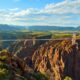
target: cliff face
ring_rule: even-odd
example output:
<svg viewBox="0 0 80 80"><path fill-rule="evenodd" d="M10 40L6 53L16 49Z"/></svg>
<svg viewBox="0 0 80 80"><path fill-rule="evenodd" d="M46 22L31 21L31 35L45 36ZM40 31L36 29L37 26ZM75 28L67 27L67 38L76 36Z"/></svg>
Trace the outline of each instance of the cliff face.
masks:
<svg viewBox="0 0 80 80"><path fill-rule="evenodd" d="M34 65L34 69L37 71L41 71L40 72L49 76L50 80L62 80L67 76L71 77L73 80L79 80L80 78L80 67L79 69L80 65L80 61L79 63L80 57L80 53L79 49L78 49L76 44L72 45L71 41L70 40L66 40L64 41L57 41L59 42L55 41L47 42L47 43L41 46L40 47L40 48L36 50L34 54L33 53L32 61Z"/></svg>
<svg viewBox="0 0 80 80"><path fill-rule="evenodd" d="M0 63L3 62L6 64L10 66L10 70L11 70L10 72L12 72L10 75L12 74L14 78L13 80L19 80L19 78L21 78L24 77L25 79L28 79L28 80L64 80L66 76L67 77L67 76L73 79L72 80L80 80L80 45L77 45L77 44L72 45L72 41L71 40L64 40L62 41L62 40L54 40L54 41L48 41L43 44L40 45L38 44L34 46L33 45L30 45L30 43L27 43L27 41L21 42L20 43L16 44L17 46L15 46L15 51L14 52L15 54L12 54L12 53L8 53L8 52L2 52L0 54L1 57L0 57ZM19 49L19 53L17 52L17 54L16 54L16 50L18 50ZM77 43L79 44L80 41L78 40L78 42ZM22 46L22 49L20 50L20 47ZM2 56L7 56L6 60L5 57ZM5 60L3 60L4 58ZM14 75L12 73L14 73ZM20 45L22 45L20 46ZM35 50L33 51L33 50ZM18 78L16 79L16 78ZM31 43L32 44L32 43ZM13 46L14 47L14 46ZM14 49L14 48L13 48ZM16 55L15 55L16 54ZM3 58L2 57L3 57ZM10 77L11 78L11 77ZM12 80L12 79L11 79ZM21 80L22 80L22 79Z"/></svg>
<svg viewBox="0 0 80 80"><path fill-rule="evenodd" d="M21 58L29 57L32 56L35 51L38 47L48 41L46 40L39 40L41 39L50 39L51 37L51 35L47 35L49 36L43 36L34 38L30 38L30 40L26 39L21 41L14 41L14 43L12 43L12 46L11 44L9 48L8 46L8 51L15 55L16 55ZM37 38L38 40L36 40Z"/></svg>

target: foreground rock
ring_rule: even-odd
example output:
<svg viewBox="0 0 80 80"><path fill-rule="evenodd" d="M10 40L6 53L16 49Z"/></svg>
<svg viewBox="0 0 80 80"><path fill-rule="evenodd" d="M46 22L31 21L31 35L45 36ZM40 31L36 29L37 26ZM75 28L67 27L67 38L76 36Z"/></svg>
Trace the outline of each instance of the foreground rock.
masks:
<svg viewBox="0 0 80 80"><path fill-rule="evenodd" d="M35 47L31 49L34 49L34 51L30 51L30 54L32 55L27 56L26 54L24 58L21 58L19 57L25 54L24 52L27 52L27 47L26 48L23 53L23 49L20 51L22 51L22 55L20 52L20 55L15 55L6 51L1 51L0 56L0 72L2 69L6 69L4 70L6 74L4 76L8 75L7 76L9 77L5 77L9 80L63 80L68 79L66 80L70 79L75 80L80 80L80 46L76 44L72 44L72 41L70 40L63 40L65 41L60 40L56 41L58 40L54 41L49 41L40 45L37 46L39 47L33 46ZM2 66L3 63L6 66ZM26 43L25 46L28 46L27 45ZM5 80L4 77L3 80ZM79 39L78 42L79 44ZM29 55L29 50L28 53Z"/></svg>
<svg viewBox="0 0 80 80"><path fill-rule="evenodd" d="M72 78L72 80L80 80L80 67L79 69L80 65L80 61L79 63L80 59L80 51L77 45L77 44L72 45L72 42L69 40L64 40L66 41L61 41L55 42L57 41L51 41L47 43L46 44L41 46L40 48L36 50L32 58L32 61L34 65L34 69L37 71L41 72L43 74L47 75L50 79L51 80L62 80L67 76Z"/></svg>

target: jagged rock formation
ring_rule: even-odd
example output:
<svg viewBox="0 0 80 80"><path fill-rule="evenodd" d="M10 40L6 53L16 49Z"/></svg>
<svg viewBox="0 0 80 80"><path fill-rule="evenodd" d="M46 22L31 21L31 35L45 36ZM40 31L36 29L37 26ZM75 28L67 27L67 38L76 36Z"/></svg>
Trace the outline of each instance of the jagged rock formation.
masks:
<svg viewBox="0 0 80 80"><path fill-rule="evenodd" d="M44 75L39 72L34 72L34 70L27 65L25 61L25 60L22 59L16 56L14 56L8 52L6 52L2 51L1 53L0 51L0 79L3 80L46 80L48 79L44 76L46 75Z"/></svg>
<svg viewBox="0 0 80 80"><path fill-rule="evenodd" d="M44 45L43 45L38 49L36 50L32 58L33 64L34 64L34 68L36 71L40 71L40 72L49 76L50 80L62 80L67 76L71 77L72 79L73 80L79 80L80 78L80 74L79 76L80 72L79 73L80 69L80 64L79 66L80 62L79 63L80 57L79 59L80 55L80 51L77 49L77 45L75 43L73 46L71 40L66 40L64 41L57 41L59 42L53 41L49 42Z"/></svg>
<svg viewBox="0 0 80 80"><path fill-rule="evenodd" d="M17 80L21 79L22 80L21 78L25 78L27 80L65 80L63 79L67 76L72 78L72 80L80 80L80 45L79 45L75 44L72 44L72 40L70 39L68 40L54 40L45 42L44 44L38 45L38 47L34 46L30 47L31 45L28 46L28 44L25 40L25 42L21 42L19 43L18 44L20 47L20 43L21 43L22 49L20 51L21 51L20 54L16 55L6 52L0 53L0 56L2 56L6 55L7 57L7 59L5 61L6 65L8 62L8 64L12 70L11 70L14 75L13 74L14 79L12 80ZM34 51L27 50L29 49L29 48L33 50L34 48ZM77 43L79 44L80 40L77 40ZM25 57L24 58L20 58L23 56L25 55ZM24 48L26 49L23 50L23 48ZM1 59L0 61L3 62ZM30 55L27 54L31 53L30 54ZM16 49L14 52L15 53ZM23 43L23 47L22 45ZM18 70L20 71L17 71Z"/></svg>
<svg viewBox="0 0 80 80"><path fill-rule="evenodd" d="M27 57L32 56L35 51L40 45L45 43L46 41L47 40L44 41L40 40L42 41L38 40L38 41L34 39L30 40L24 39L26 40L20 41L15 41L8 49L8 51L15 55L16 55L21 58L23 58Z"/></svg>

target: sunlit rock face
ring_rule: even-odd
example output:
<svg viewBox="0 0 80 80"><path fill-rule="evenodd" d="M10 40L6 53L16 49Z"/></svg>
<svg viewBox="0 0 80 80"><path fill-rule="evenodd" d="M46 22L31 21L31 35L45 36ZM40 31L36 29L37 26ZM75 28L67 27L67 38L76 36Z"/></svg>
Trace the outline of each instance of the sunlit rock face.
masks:
<svg viewBox="0 0 80 80"><path fill-rule="evenodd" d="M41 71L40 72L49 76L50 80L61 80L65 78L67 76L71 77L73 80L79 80L80 78L80 67L79 69L80 65L80 61L79 63L80 57L80 51L77 45L76 44L72 45L72 41L70 40L66 40L62 41L52 41L48 42L45 44L41 46L35 51L32 57L32 61L34 65L34 69L37 71Z"/></svg>
<svg viewBox="0 0 80 80"><path fill-rule="evenodd" d="M69 39L65 40L51 40L44 42L46 43L41 44L37 44L33 46L34 45L29 45L28 41L19 42L19 43L15 45L17 45L15 49L14 54L12 53L6 52L0 52L4 54L2 54L0 56L4 56L4 55L8 58L5 63L9 63L7 64L13 67L15 68L13 69L20 69L20 71L19 75L25 76L28 80L29 77L29 80L37 80L36 78L38 75L39 79L41 76L41 80L63 80L67 77L69 77L73 80L80 80L80 46L79 44L80 40L76 40L75 44L72 44L72 40L71 39L67 40ZM19 49L19 53L17 52ZM30 42L31 44L33 43L31 42ZM19 48L23 47L22 48L22 49ZM5 53L9 53L7 54ZM13 46L14 48L14 45ZM31 78L32 76L32 79ZM48 78L45 78L46 77Z"/></svg>
<svg viewBox="0 0 80 80"><path fill-rule="evenodd" d="M14 41L14 43L13 43L8 47L8 51L17 56L21 58L24 58L30 56L28 57L32 56L36 49L41 45L47 42L47 40L41 40L44 39L50 39L51 37L51 35L47 35L49 36L36 37L27 39L20 41Z"/></svg>

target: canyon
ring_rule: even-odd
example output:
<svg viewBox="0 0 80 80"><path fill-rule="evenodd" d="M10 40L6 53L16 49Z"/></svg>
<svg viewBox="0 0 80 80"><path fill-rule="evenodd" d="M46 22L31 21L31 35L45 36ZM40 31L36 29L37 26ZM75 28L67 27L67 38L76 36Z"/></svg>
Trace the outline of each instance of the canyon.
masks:
<svg viewBox="0 0 80 80"><path fill-rule="evenodd" d="M75 44L72 44L72 40L70 39L66 39L64 40L53 40L45 41L44 43L40 44L35 43L35 45L30 45L32 44L31 41L27 41L19 42L16 44L15 42L15 44L11 46L12 50L13 51L10 51L11 49L7 51L4 51L0 52L0 56L7 56L7 59L3 60L0 60L1 62L5 61L5 64L7 64L12 68L13 68L12 72L13 72L15 77L10 80L19 80L20 77L22 76L28 80L65 80L66 76L67 77L71 78L71 80L80 80L80 61L79 63L80 59L80 44L79 46L80 41L78 38L78 41L77 39ZM16 71L16 69L19 69L19 72ZM20 80L23 80L21 78Z"/></svg>

